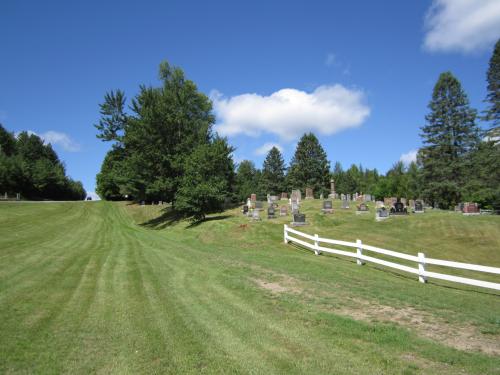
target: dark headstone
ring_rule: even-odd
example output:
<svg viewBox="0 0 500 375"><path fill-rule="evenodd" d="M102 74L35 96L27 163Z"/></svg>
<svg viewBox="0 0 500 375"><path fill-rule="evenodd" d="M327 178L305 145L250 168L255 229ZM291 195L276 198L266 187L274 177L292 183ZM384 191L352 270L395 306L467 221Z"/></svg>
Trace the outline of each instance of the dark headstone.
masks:
<svg viewBox="0 0 500 375"><path fill-rule="evenodd" d="M386 219L389 217L389 212L384 208L386 207L381 207L383 208L378 208L376 214L376 220L378 221Z"/></svg>
<svg viewBox="0 0 500 375"><path fill-rule="evenodd" d="M419 200L416 200L414 204L414 210L416 213L420 213L424 212L423 202Z"/></svg>
<svg viewBox="0 0 500 375"><path fill-rule="evenodd" d="M325 213L333 213L333 206L332 201L328 200L324 200L326 201L323 201L323 206L322 211Z"/></svg>
<svg viewBox="0 0 500 375"><path fill-rule="evenodd" d="M268 207L267 213L268 215L268 219L275 218L275 210L273 206L269 206L271 207Z"/></svg>
<svg viewBox="0 0 500 375"><path fill-rule="evenodd" d="M404 215L408 214L407 209L403 203L399 201L399 202L394 203L394 206L391 208L390 213L393 215Z"/></svg>
<svg viewBox="0 0 500 375"><path fill-rule="evenodd" d="M290 224L293 226L297 226L306 225L305 216L305 214L301 213L297 213L293 215L293 222Z"/></svg>
<svg viewBox="0 0 500 375"><path fill-rule="evenodd" d="M243 208L243 214L247 215L249 211L249 207L246 205L244 205Z"/></svg>

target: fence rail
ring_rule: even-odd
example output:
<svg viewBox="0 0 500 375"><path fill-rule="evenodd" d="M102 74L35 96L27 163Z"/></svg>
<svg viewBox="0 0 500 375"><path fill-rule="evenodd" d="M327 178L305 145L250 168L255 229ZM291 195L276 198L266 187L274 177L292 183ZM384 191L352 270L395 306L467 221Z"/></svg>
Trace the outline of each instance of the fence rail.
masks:
<svg viewBox="0 0 500 375"><path fill-rule="evenodd" d="M427 258L423 252L419 252L416 256L376 247L364 244L359 239L355 242L350 242L319 237L317 234L312 235L301 232L284 225L284 241L286 244L292 242L300 245L313 251L317 256L323 252L355 258L359 266L365 262L369 262L393 268L410 273L418 275L419 281L425 283L428 278L432 278L481 287L500 290L500 283L486 281L434 272L426 270L426 265L434 265L466 270L482 272L500 275L500 268L429 258ZM416 268L377 258L364 254L363 250L418 263ZM337 249L329 247L321 246L321 244L327 244L355 248L356 252ZM308 240L313 241L312 243L306 241Z"/></svg>

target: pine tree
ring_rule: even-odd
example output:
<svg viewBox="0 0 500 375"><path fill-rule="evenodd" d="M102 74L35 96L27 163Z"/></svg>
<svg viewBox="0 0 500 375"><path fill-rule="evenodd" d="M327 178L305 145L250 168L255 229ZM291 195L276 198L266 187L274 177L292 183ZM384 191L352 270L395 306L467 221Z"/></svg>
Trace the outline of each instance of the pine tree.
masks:
<svg viewBox="0 0 500 375"><path fill-rule="evenodd" d="M197 221L205 219L206 215L210 213L215 213L223 211L226 200L231 199L233 194L232 188L234 184L234 164L231 155L234 150L227 142L227 140L222 138L215 138L211 143L198 146L187 158L185 162L184 173L176 196L175 205L175 210L180 213Z"/></svg>
<svg viewBox="0 0 500 375"><path fill-rule="evenodd" d="M489 63L489 67L487 73L487 96L485 102L488 102L488 108L485 110L483 119L490 122L489 136L492 138L500 137L500 38L496 44L491 58Z"/></svg>
<svg viewBox="0 0 500 375"><path fill-rule="evenodd" d="M321 193L326 194L329 192L329 186L330 176L329 169L330 165L325 152L315 135L311 133L303 135L298 144L293 158L290 164L289 170L287 178L289 189L299 189L304 192L308 187L313 189L315 196L319 196Z"/></svg>
<svg viewBox="0 0 500 375"><path fill-rule="evenodd" d="M479 132L475 123L476 111L470 108L468 99L459 82L449 71L441 74L434 88L432 98L429 106L430 112L426 117L426 124L422 128L422 138L424 146L420 150L419 156L422 166L424 188L423 193L424 197L435 205L444 208L448 208L460 202L466 181L471 172L472 167L467 160L467 156L477 144L479 139Z"/></svg>
<svg viewBox="0 0 500 375"><path fill-rule="evenodd" d="M262 182L264 190L268 193L272 195L278 195L285 190L285 173L286 167L281 153L276 147L272 147L270 151L269 151L263 164L262 177Z"/></svg>
<svg viewBox="0 0 500 375"><path fill-rule="evenodd" d="M248 160L243 160L239 165L236 173L235 182L236 197L239 202L244 202L250 197L252 193L256 193L256 190L258 186L257 171L253 162Z"/></svg>

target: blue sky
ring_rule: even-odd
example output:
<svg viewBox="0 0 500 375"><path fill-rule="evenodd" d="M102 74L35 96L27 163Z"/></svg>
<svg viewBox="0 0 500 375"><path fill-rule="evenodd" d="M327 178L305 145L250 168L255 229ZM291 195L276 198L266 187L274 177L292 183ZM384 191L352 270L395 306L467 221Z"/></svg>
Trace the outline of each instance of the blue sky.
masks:
<svg viewBox="0 0 500 375"><path fill-rule="evenodd" d="M67 167L68 175L83 182L88 191L95 190L95 176L110 145L96 139L93 124L99 120L99 104L107 90L121 88L130 97L135 96L141 83L158 85L158 65L163 59L181 67L202 91L213 98L218 131L227 135L236 149L235 160L252 159L259 168L270 144L281 146L287 163L293 154L298 136L306 131L315 131L332 162L340 161L345 168L354 163L385 172L394 163L420 146L419 127L423 124L434 83L441 72L450 70L458 77L469 96L472 106L481 110L486 92L485 74L493 45L500 36L500 2L495 0L375 1L211 1L144 1L138 2L116 1L51 1L47 2L4 0L0 7L0 122L11 131L31 130L52 143Z"/></svg>

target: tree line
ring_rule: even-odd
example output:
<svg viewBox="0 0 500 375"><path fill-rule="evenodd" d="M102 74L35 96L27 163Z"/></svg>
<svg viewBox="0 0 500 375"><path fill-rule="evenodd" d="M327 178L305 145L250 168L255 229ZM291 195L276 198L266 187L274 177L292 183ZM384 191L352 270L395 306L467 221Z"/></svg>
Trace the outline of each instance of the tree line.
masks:
<svg viewBox="0 0 500 375"><path fill-rule="evenodd" d="M77 200L85 199L86 193L81 182L73 180L66 175L65 167L50 144L46 144L39 136L23 131L16 136L7 130L0 123L0 194L7 193L10 197L19 193L23 199Z"/></svg>
<svg viewBox="0 0 500 375"><path fill-rule="evenodd" d="M332 170L325 151L314 134L304 134L298 143L294 156L287 167L280 151L275 146L268 152L261 170L251 161L245 159L236 167L232 157L233 148L226 140L212 131L215 119L212 113L212 103L180 69L163 62L160 66L160 87L139 86L139 92L129 102L121 90L108 92L100 106L101 118L96 126L99 139L113 143L97 176L97 191L102 198L110 200L127 199L170 202L177 212L196 219L203 219L207 213L222 211L226 203L242 202L254 192L263 200L267 194L277 195L296 189L312 188L317 197L330 192L330 179L334 178L337 193L367 192L379 199L390 196L424 199L435 207L449 208L463 200L475 201L486 207L500 208L500 146L499 142L500 76L500 41L496 44L487 73L487 110L480 116L471 107L458 79L449 72L442 73L435 86L421 134L423 145L418 152L417 160L407 165L397 161L385 175L353 164L345 171L339 163L335 163ZM488 130L482 130L477 123L479 119L490 125Z"/></svg>

